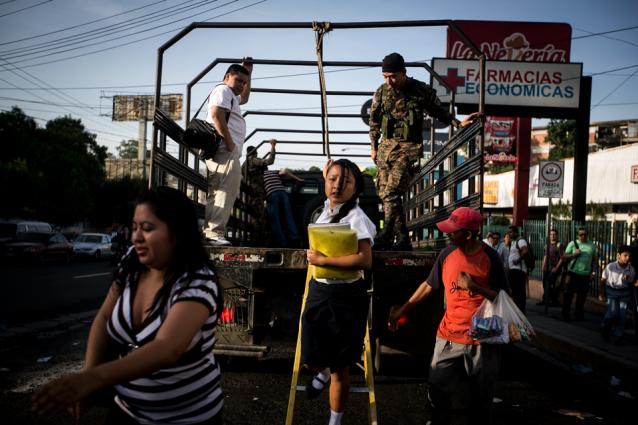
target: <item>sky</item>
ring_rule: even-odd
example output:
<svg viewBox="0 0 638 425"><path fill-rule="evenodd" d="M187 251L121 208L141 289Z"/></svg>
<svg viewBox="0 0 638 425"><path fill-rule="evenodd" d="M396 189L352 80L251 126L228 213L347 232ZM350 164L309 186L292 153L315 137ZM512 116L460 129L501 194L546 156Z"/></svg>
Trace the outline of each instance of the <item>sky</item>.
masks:
<svg viewBox="0 0 638 425"><path fill-rule="evenodd" d="M88 131L97 134L97 142L115 154L120 141L138 138L138 122L112 122L113 95L154 94L158 47L190 23L196 21L227 22L302 22L321 21L344 22L420 20L440 19L551 22L568 23L572 28L571 61L583 63L583 75L593 75L591 122L638 118L638 2L634 0L539 0L532 2L493 0L426 1L406 0L321 0L0 0L0 112L18 106L42 126L49 120L66 115L81 119ZM164 57L162 93L185 93L185 85L215 58L240 58L245 56L266 59L316 60L314 32L309 29L265 30L197 29L168 50ZM398 51L409 61L426 61L445 56L446 27L425 28L334 30L324 38L324 60L361 61L380 61L387 53ZM316 67L269 66L262 65L253 70L253 87L264 88L319 90ZM382 82L380 68L333 68L326 68L327 90L374 91ZM252 111L267 110L320 113L319 96L254 93L243 109ZM248 133L257 128L321 129L320 119L248 115L247 120ZM191 108L196 111L214 85L223 78L224 65L216 67L195 86ZM359 113L368 96L329 96L328 102L330 113ZM280 155L274 166L304 169L325 162L323 157ZM247 144L255 144L271 137L286 141L321 141L318 134L288 134L259 131ZM332 118L329 129L366 131L367 127L361 119ZM334 155L366 155L370 151L364 146L333 145ZM279 151L319 152L320 147L280 143ZM334 135L329 136L332 142L368 142L368 135ZM429 81L429 76L421 69L407 72L420 80ZM373 165L369 158L352 158L362 166ZM532 125L543 125L547 120L534 120ZM151 139L151 125L146 138Z"/></svg>

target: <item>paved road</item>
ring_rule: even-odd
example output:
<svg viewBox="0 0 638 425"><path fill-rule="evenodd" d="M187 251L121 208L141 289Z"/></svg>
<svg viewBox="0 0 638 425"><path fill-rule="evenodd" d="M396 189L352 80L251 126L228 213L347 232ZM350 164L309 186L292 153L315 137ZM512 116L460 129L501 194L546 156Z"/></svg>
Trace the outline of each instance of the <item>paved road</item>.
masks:
<svg viewBox="0 0 638 425"><path fill-rule="evenodd" d="M619 388L578 375L569 365L541 360L531 354L533 347L524 350L508 347L503 357L503 367L496 395L495 424L595 424L599 425L635 423L635 401L617 397ZM55 328L23 327L32 331L20 335L10 332L0 332L0 416L7 424L73 424L69 417L35 418L29 413L31 394L41 384L58 375L80 369L91 316L86 314L69 320L57 319ZM106 262L79 262L66 265L49 264L30 267L2 267L0 271L3 293L0 299L0 315L9 331L13 329L13 324L53 315L97 308L109 285L109 276L112 267ZM226 395L225 424L282 424L285 416L293 357L292 340L275 340L269 358L258 361L246 359L221 359L223 375L222 382ZM376 382L379 422L383 424L424 424L431 417L426 402L426 360L402 356L385 356L383 360L384 376L378 376ZM325 393L318 401L308 402L300 393L295 424L311 425L327 423L327 397ZM365 395L353 394L344 422L351 425L367 424ZM101 423L105 411L94 407L81 421L81 425ZM362 382L361 374L355 374L354 382Z"/></svg>
<svg viewBox="0 0 638 425"><path fill-rule="evenodd" d="M499 400L495 407L495 424L554 424L558 425L587 424L605 425L635 423L635 400L625 400L613 397L607 383L590 382L554 365L540 362L518 349L508 349L505 354L503 368L496 395ZM6 424L75 424L67 417L35 418L29 413L31 395L37 387L51 378L80 368L89 324L79 318L61 328L0 341L0 416ZM237 425L260 424L282 424L285 416L293 354L291 341L275 341L270 357L259 361L248 359L220 359L222 366L222 384L226 393L224 418L226 424ZM425 424L431 415L426 405L425 361L401 356L387 356L384 360L385 375L376 377L379 420L380 424ZM327 421L327 398L325 394L317 401L309 402L300 393L295 424L312 425L325 425ZM353 394L344 422L350 425L367 425L365 395ZM79 423L85 425L100 423L104 416L104 409L93 408ZM361 383L362 379L358 373L354 380Z"/></svg>
<svg viewBox="0 0 638 425"><path fill-rule="evenodd" d="M21 265L4 264L0 265L0 282L2 282L2 295L0 299L0 325L11 326L21 323L45 318L64 313L90 310L98 307L108 290L113 266L107 261L103 260L98 262L86 261L77 261L67 264L49 263L45 264Z"/></svg>

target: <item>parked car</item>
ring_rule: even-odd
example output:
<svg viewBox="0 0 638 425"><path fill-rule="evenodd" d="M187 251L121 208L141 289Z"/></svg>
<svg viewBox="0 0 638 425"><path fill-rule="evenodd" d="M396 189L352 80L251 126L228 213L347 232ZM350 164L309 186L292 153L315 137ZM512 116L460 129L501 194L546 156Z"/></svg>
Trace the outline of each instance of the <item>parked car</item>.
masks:
<svg viewBox="0 0 638 425"><path fill-rule="evenodd" d="M73 255L73 246L62 233L41 233L27 232L18 234L16 241L4 244L3 255L4 259L33 260L41 261L48 260L60 260L69 263Z"/></svg>
<svg viewBox="0 0 638 425"><path fill-rule="evenodd" d="M99 259L103 256L109 256L113 255L112 243L110 235L99 233L81 233L73 242L73 252L76 257L90 257L95 259Z"/></svg>
<svg viewBox="0 0 638 425"><path fill-rule="evenodd" d="M52 233L53 231L52 227L49 223L38 221L8 220L10 221L0 221L0 244L16 241L19 234L26 233Z"/></svg>

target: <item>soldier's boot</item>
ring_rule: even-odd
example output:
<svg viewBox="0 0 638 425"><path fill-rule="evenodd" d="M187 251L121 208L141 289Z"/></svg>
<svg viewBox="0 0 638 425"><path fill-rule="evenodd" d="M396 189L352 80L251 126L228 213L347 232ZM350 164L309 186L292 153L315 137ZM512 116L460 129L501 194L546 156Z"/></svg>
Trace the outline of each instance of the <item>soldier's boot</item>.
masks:
<svg viewBox="0 0 638 425"><path fill-rule="evenodd" d="M412 246L410 241L408 232L407 227L403 222L399 229L399 235L396 242L392 246L391 251L412 251Z"/></svg>
<svg viewBox="0 0 638 425"><path fill-rule="evenodd" d="M390 249L392 245L394 236L394 218L384 222L384 227L382 231L375 237L373 249L381 251L385 251Z"/></svg>

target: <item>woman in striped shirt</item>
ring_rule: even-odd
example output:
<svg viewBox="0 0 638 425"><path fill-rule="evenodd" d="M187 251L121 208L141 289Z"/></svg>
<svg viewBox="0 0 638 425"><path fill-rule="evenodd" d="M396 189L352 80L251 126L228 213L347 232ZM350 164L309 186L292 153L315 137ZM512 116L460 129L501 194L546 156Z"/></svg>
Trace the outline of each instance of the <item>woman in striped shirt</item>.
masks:
<svg viewBox="0 0 638 425"><path fill-rule="evenodd" d="M76 417L80 416L82 404L92 394L111 387L115 389L114 403L106 419L106 424L220 424L223 402L219 367L212 353L221 295L216 276L208 264L208 256L203 247L192 202L182 192L166 187L162 187L142 193L138 199L133 220L132 247L122 259L115 274L112 286L91 327L83 370L57 379L41 388L34 397L33 410L41 415L68 409ZM109 360L109 347L115 347L119 355L116 360Z"/></svg>

